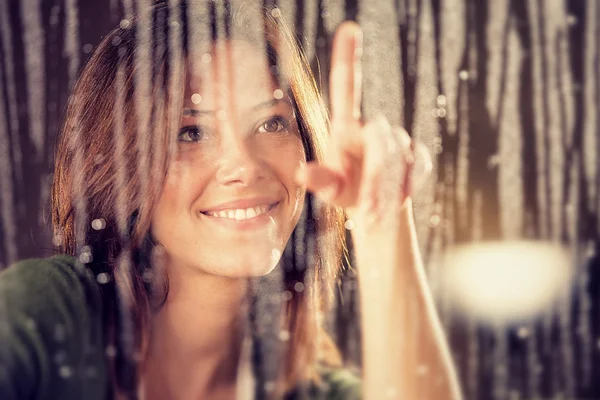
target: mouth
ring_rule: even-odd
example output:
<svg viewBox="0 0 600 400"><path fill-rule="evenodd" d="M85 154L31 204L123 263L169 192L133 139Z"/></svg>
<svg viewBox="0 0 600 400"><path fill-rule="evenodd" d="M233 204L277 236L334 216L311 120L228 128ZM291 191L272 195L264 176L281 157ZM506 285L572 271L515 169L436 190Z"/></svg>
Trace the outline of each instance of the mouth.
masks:
<svg viewBox="0 0 600 400"><path fill-rule="evenodd" d="M201 214L215 220L230 221L238 221L257 220L262 219L269 215L273 209L278 206L280 202L275 203L253 206L254 207L232 209L214 210L210 210L200 211Z"/></svg>

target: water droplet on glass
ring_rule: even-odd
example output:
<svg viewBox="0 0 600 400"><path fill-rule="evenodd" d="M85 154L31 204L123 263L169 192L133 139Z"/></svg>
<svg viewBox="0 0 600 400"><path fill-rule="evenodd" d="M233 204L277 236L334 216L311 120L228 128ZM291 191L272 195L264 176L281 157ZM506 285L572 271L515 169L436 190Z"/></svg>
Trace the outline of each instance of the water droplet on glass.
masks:
<svg viewBox="0 0 600 400"><path fill-rule="evenodd" d="M283 97L283 91L280 89L276 89L273 93L273 97L276 99L282 99Z"/></svg>
<svg viewBox="0 0 600 400"><path fill-rule="evenodd" d="M64 364L67 359L67 355L66 351L62 350L60 350L55 354L53 358L55 363L59 365Z"/></svg>
<svg viewBox="0 0 600 400"><path fill-rule="evenodd" d="M64 325L62 324L56 324L54 330L54 339L59 342L61 342L65 340L66 336L66 329Z"/></svg>
<svg viewBox="0 0 600 400"><path fill-rule="evenodd" d="M278 18L282 16L281 12L279 8L273 8L271 11L271 15L275 18Z"/></svg>
<svg viewBox="0 0 600 400"><path fill-rule="evenodd" d="M301 282L297 282L294 286L294 290L297 292L302 292L304 289L304 284Z"/></svg>
<svg viewBox="0 0 600 400"><path fill-rule="evenodd" d="M285 330L281 330L283 331L280 331L278 336L281 341L288 341L290 337L290 332Z"/></svg>
<svg viewBox="0 0 600 400"><path fill-rule="evenodd" d="M97 282L101 284L105 284L109 282L110 280L110 276L108 273L104 272L100 273L96 276L96 278Z"/></svg>
<svg viewBox="0 0 600 400"><path fill-rule="evenodd" d="M112 42L111 42L113 46L119 46L121 44L121 40L120 36L115 36L112 40Z"/></svg>
<svg viewBox="0 0 600 400"><path fill-rule="evenodd" d="M201 58L203 63L210 63L212 60L212 56L208 53L204 53Z"/></svg>
<svg viewBox="0 0 600 400"><path fill-rule="evenodd" d="M92 262L93 258L91 253L89 252L84 252L80 254L79 258L78 258L81 263L86 264Z"/></svg>
<svg viewBox="0 0 600 400"><path fill-rule="evenodd" d="M89 43L86 44L82 47L84 53L87 54L91 53L92 49L93 49L93 45Z"/></svg>
<svg viewBox="0 0 600 400"><path fill-rule="evenodd" d="M293 296L291 292L286 290L286 291L283 292L282 296L284 301L289 301L291 300Z"/></svg>
<svg viewBox="0 0 600 400"><path fill-rule="evenodd" d="M67 379L73 376L73 371L71 367L66 365L64 365L59 368L59 374L63 379Z"/></svg>
<svg viewBox="0 0 600 400"><path fill-rule="evenodd" d="M99 219L94 219L91 224L92 228L95 230L101 230L105 228L106 227L106 223L105 219L101 218L97 218Z"/></svg>
<svg viewBox="0 0 600 400"><path fill-rule="evenodd" d="M117 351L115 347L116 346L110 345L106 347L105 352L106 356L110 358L114 358L116 355Z"/></svg>
<svg viewBox="0 0 600 400"><path fill-rule="evenodd" d="M445 107L447 103L447 99L445 95L438 95L436 99L437 106L440 107Z"/></svg>
<svg viewBox="0 0 600 400"><path fill-rule="evenodd" d="M524 327L520 327L517 332L517 336L522 339L526 339L529 335L529 331L528 328Z"/></svg>
<svg viewBox="0 0 600 400"><path fill-rule="evenodd" d="M57 234L53 236L52 241L53 245L57 247L62 245L62 236Z"/></svg>
<svg viewBox="0 0 600 400"><path fill-rule="evenodd" d="M270 68L270 73L275 76L277 76L279 73L279 67L276 65L272 65Z"/></svg>
<svg viewBox="0 0 600 400"><path fill-rule="evenodd" d="M26 327L30 330L35 330L37 329L37 325L34 319L30 318L28 318L25 322Z"/></svg>
<svg viewBox="0 0 600 400"><path fill-rule="evenodd" d="M438 226L440 222L440 216L436 214L433 214L430 218L430 226L433 227Z"/></svg>
<svg viewBox="0 0 600 400"><path fill-rule="evenodd" d="M466 70L461 70L459 73L459 78L464 81L468 80L469 78L469 72Z"/></svg>
<svg viewBox="0 0 600 400"><path fill-rule="evenodd" d="M272 392L275 388L275 383L271 381L266 381L264 385L265 391L268 392Z"/></svg>
<svg viewBox="0 0 600 400"><path fill-rule="evenodd" d="M150 270L145 270L142 275L142 279L147 283L148 283L152 282L154 275L154 273Z"/></svg>
<svg viewBox="0 0 600 400"><path fill-rule="evenodd" d="M194 104L198 104L202 101L202 97L199 94L195 93L191 96L191 100Z"/></svg>
<svg viewBox="0 0 600 400"><path fill-rule="evenodd" d="M128 29L130 27L131 23L129 19L122 19L119 25L121 29Z"/></svg>
<svg viewBox="0 0 600 400"><path fill-rule="evenodd" d="M429 369L427 365L421 365L417 367L417 375L422 376L427 375L429 371Z"/></svg>
<svg viewBox="0 0 600 400"><path fill-rule="evenodd" d="M346 220L344 225L347 230L351 230L355 227L355 223L351 219L347 219L349 220Z"/></svg>

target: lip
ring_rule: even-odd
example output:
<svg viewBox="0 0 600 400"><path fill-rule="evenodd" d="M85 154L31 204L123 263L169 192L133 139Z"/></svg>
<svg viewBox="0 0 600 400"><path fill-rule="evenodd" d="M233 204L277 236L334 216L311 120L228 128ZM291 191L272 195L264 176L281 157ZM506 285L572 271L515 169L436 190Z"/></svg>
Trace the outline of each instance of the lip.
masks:
<svg viewBox="0 0 600 400"><path fill-rule="evenodd" d="M249 219L241 220L226 218L216 217L209 215L204 212L199 213L200 217L214 223L227 228L231 228L239 230L252 230L266 226L270 224L274 215L279 209L280 201L273 204L269 203L270 205L269 210L265 213ZM236 208L244 208L244 206L239 206ZM212 209L208 211L218 210L220 209ZM226 206L230 208L235 208L228 205ZM258 205L267 203L256 203ZM253 206L245 206L247 208ZM221 209L227 209L226 207Z"/></svg>
<svg viewBox="0 0 600 400"><path fill-rule="evenodd" d="M204 214L208 212L214 212L223 210L236 209L245 209L262 205L272 205L280 201L271 197L262 197L255 197L251 198L241 199L220 204L216 206L200 210L200 212Z"/></svg>

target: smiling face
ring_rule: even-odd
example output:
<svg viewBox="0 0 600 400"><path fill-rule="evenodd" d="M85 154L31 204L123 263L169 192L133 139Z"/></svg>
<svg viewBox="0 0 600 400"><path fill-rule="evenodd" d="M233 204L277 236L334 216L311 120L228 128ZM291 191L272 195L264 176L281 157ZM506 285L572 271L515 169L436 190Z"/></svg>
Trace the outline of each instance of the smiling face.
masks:
<svg viewBox="0 0 600 400"><path fill-rule="evenodd" d="M219 45L208 63L206 57L190 64L200 66L187 74L183 115L177 139L177 149L169 166L166 181L152 220L152 233L155 240L163 246L168 258L167 264L189 267L212 274L235 277L264 275L274 268L301 214L306 190L296 183L294 177L305 166L306 157L292 102L282 89L278 88L272 78L263 52L247 42L231 41Z"/></svg>

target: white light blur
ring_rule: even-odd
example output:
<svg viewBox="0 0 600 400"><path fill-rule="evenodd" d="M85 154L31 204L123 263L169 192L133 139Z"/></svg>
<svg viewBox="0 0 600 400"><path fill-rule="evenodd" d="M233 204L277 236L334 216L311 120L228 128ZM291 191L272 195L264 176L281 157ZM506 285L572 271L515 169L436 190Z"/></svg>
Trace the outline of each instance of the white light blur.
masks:
<svg viewBox="0 0 600 400"><path fill-rule="evenodd" d="M485 322L496 323L500 322L509 323L535 318L552 307L553 303L563 295L570 288L575 268L567 248L555 243L536 241L513 241L511 242L494 242L480 243L455 247L447 252L442 270L444 287L448 299L457 312L466 314Z"/></svg>

